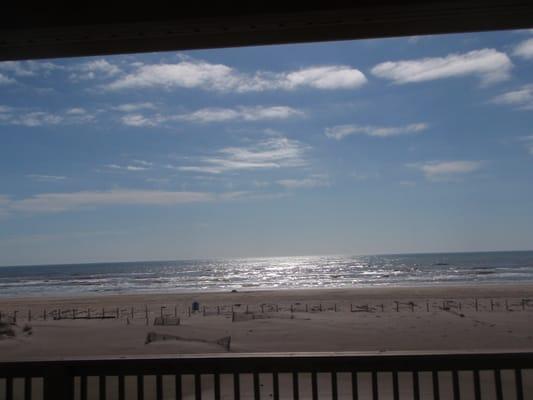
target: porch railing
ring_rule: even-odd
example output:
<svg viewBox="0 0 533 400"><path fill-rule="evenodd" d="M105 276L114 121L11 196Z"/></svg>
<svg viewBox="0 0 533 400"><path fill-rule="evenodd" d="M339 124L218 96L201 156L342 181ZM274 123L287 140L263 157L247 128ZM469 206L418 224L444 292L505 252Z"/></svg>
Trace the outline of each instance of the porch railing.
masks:
<svg viewBox="0 0 533 400"><path fill-rule="evenodd" d="M412 399L454 400L511 399L533 399L533 353L407 354L387 354L365 355L344 353L203 355L131 358L105 358L44 361L0 362L0 399L87 400L135 399L140 400L159 399L275 399L353 399L357 400Z"/></svg>

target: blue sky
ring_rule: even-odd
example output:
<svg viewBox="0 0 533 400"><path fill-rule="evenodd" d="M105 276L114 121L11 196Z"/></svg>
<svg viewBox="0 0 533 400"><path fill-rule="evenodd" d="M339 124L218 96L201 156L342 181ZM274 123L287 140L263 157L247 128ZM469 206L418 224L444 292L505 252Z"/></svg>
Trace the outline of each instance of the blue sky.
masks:
<svg viewBox="0 0 533 400"><path fill-rule="evenodd" d="M0 265L220 257L532 249L533 236L533 31L516 31L130 55L0 63Z"/></svg>

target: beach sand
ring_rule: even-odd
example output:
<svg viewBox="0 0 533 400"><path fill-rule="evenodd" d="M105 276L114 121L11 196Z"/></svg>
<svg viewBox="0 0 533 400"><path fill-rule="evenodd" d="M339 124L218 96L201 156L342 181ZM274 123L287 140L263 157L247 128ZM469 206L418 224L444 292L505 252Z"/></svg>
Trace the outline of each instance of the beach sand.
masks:
<svg viewBox="0 0 533 400"><path fill-rule="evenodd" d="M0 339L0 361L106 356L129 356L213 353L226 353L226 349L215 341L231 335L230 353L293 352L343 352L384 353L401 351L409 353L424 352L533 351L533 300L533 285L482 285L444 287L329 289L173 294L119 295L60 298L17 298L0 300L0 307L4 320L17 312L17 337ZM154 326L154 320L162 314L173 318L175 314L181 319L179 326ZM349 377L339 374L340 398L351 398ZM360 399L370 394L370 375L360 374ZM290 376L280 376L281 398L291 398ZM252 398L251 376L242 376L242 398ZM223 398L232 398L232 376L222 377ZM213 398L212 377L205 376L202 385L204 398ZM262 378L262 398L270 398L272 394L271 376ZM426 393L431 398L431 376L421 373L422 397ZM193 398L192 377L183 377L184 398ZM533 392L533 371L528 371L523 380L528 394ZM145 343L149 332L166 335L168 340ZM403 395L409 397L409 377L399 375ZM462 398L472 398L472 380L467 376L461 384L468 392ZM451 377L444 373L442 386L451 394ZM481 374L483 389L492 387L491 377ZM319 373L319 386L327 388L329 376ZM503 375L504 387L513 387L513 375ZM188 313L193 301L199 301L200 311ZM101 317L104 308L106 319L68 319L72 317ZM307 391L309 376L302 374L302 389ZM170 399L173 395L172 381L164 386ZM31 325L31 335L23 334L22 326ZM127 379L125 389L134 391L134 384ZM389 399L390 381L382 395ZM154 385L153 377L146 379L147 388ZM54 319L57 311L61 310L62 319ZM89 387L97 387L97 382L89 381ZM387 381L391 378L384 375L379 379ZM114 378L109 378L112 392Z"/></svg>
<svg viewBox="0 0 533 400"><path fill-rule="evenodd" d="M0 360L20 360L65 357L226 352L215 340L231 335L231 352L289 352L344 351L358 352L421 351L533 350L533 304L521 300L533 298L533 285L486 285L480 286L290 290L215 293L123 295L59 298L20 298L0 300L0 309L5 317L17 310L17 325L31 324L32 335L17 334L15 338L0 340ZM153 326L154 319L162 313L166 315L180 317L180 326ZM148 332L178 336L184 340L170 340L145 343ZM77 318L86 316L89 308L92 317L100 316L104 307L106 317L116 316L118 308L120 319L70 319L73 308ZM192 301L199 301L200 312L188 314ZM58 308L62 310L63 319L54 321L51 313ZM48 318L43 321L43 313L46 308ZM148 310L148 326L146 322L146 306ZM206 341L190 341L186 339L198 339Z"/></svg>

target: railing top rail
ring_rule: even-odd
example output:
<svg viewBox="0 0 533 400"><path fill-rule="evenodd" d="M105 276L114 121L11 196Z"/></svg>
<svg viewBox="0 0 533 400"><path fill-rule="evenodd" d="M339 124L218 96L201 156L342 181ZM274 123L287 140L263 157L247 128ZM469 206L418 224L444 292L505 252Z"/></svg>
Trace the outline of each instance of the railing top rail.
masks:
<svg viewBox="0 0 533 400"><path fill-rule="evenodd" d="M494 353L480 352L478 353L392 353L382 354L341 353L237 354L217 354L134 357L106 357L87 359L44 360L0 362L0 376L38 376L50 368L63 368L73 375L120 375L189 374L272 372L341 372L364 371L405 371L519 369L533 368L533 352L516 352Z"/></svg>

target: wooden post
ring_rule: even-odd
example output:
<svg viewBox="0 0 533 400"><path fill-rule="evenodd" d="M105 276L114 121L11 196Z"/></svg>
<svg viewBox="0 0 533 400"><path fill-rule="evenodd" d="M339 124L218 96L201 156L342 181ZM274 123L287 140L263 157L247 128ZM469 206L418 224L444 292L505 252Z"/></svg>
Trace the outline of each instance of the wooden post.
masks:
<svg viewBox="0 0 533 400"><path fill-rule="evenodd" d="M188 310L188 316L191 317L191 308L189 305Z"/></svg>
<svg viewBox="0 0 533 400"><path fill-rule="evenodd" d="M134 319L134 308L132 305L131 310L131 318Z"/></svg>
<svg viewBox="0 0 533 400"><path fill-rule="evenodd" d="M249 306L247 303L246 308L246 312L248 315L249 311Z"/></svg>
<svg viewBox="0 0 533 400"><path fill-rule="evenodd" d="M28 312L28 321L31 322L31 309L29 309Z"/></svg>
<svg viewBox="0 0 533 400"><path fill-rule="evenodd" d="M491 311L495 310L494 309L494 303L492 298L491 300Z"/></svg>
<svg viewBox="0 0 533 400"><path fill-rule="evenodd" d="M322 312L322 305L323 304L319 303L319 311Z"/></svg>
<svg viewBox="0 0 533 400"><path fill-rule="evenodd" d="M163 320L163 314L164 316L163 310L165 307L166 306L161 306L160 309L160 315Z"/></svg>
<svg viewBox="0 0 533 400"><path fill-rule="evenodd" d="M236 321L235 320L235 313L236 312L232 311L232 322Z"/></svg>
<svg viewBox="0 0 533 400"><path fill-rule="evenodd" d="M411 312L414 312L414 304L415 306L414 302L410 302Z"/></svg>
<svg viewBox="0 0 533 400"><path fill-rule="evenodd" d="M91 310L89 307L87 310L87 319L91 319Z"/></svg>
<svg viewBox="0 0 533 400"><path fill-rule="evenodd" d="M105 317L105 309L103 306L102 311L102 319L106 318Z"/></svg>
<svg viewBox="0 0 533 400"><path fill-rule="evenodd" d="M47 318L47 312L45 308L43 311L43 320L46 320ZM0 315L0 319L1 321L1 317Z"/></svg>
<svg viewBox="0 0 533 400"><path fill-rule="evenodd" d="M149 313L147 304L145 304L145 317L148 322L149 317Z"/></svg>
<svg viewBox="0 0 533 400"><path fill-rule="evenodd" d="M72 312L72 318L73 320L76 319L76 311L73 307Z"/></svg>
<svg viewBox="0 0 533 400"><path fill-rule="evenodd" d="M426 301L426 311L429 312L430 311L429 308L429 302Z"/></svg>
<svg viewBox="0 0 533 400"><path fill-rule="evenodd" d="M509 306L507 298L505 301L506 311L509 311Z"/></svg>
<svg viewBox="0 0 533 400"><path fill-rule="evenodd" d="M462 310L462 304L460 301L458 304L459 310Z"/></svg>
<svg viewBox="0 0 533 400"><path fill-rule="evenodd" d="M174 309L174 315L176 319L177 317L177 306L175 306Z"/></svg>
<svg viewBox="0 0 533 400"><path fill-rule="evenodd" d="M291 313L295 312L294 311L294 307L292 303L291 302L290 309Z"/></svg>
<svg viewBox="0 0 533 400"><path fill-rule="evenodd" d="M61 320L62 315L61 313L61 309L59 309L61 308L57 309L58 317L57 316L58 320Z"/></svg>
<svg viewBox="0 0 533 400"><path fill-rule="evenodd" d="M217 306L217 314L220 315L220 306Z"/></svg>
<svg viewBox="0 0 533 400"><path fill-rule="evenodd" d="M525 301L523 298L521 301L522 311L525 311Z"/></svg>
<svg viewBox="0 0 533 400"><path fill-rule="evenodd" d="M15 324L17 321L17 315L18 311L14 311L13 316L14 314L13 321Z"/></svg>
<svg viewBox="0 0 533 400"><path fill-rule="evenodd" d="M337 305L338 304L334 303L334 312L337 312Z"/></svg>
<svg viewBox="0 0 533 400"><path fill-rule="evenodd" d="M475 298L475 311L478 312L478 300L479 299Z"/></svg>
<svg viewBox="0 0 533 400"><path fill-rule="evenodd" d="M116 316L118 320L120 317L120 311L118 307L116 309Z"/></svg>
<svg viewBox="0 0 533 400"><path fill-rule="evenodd" d="M279 307L277 303L276 306L276 312L279 312Z"/></svg>
<svg viewBox="0 0 533 400"><path fill-rule="evenodd" d="M261 312L264 313L264 304L261 304Z"/></svg>
<svg viewBox="0 0 533 400"><path fill-rule="evenodd" d="M381 311L384 312L384 304L379 305L381 306Z"/></svg>
<svg viewBox="0 0 533 400"><path fill-rule="evenodd" d="M399 312L399 302L398 301L394 301L396 304L396 312Z"/></svg>
<svg viewBox="0 0 533 400"><path fill-rule="evenodd" d="M203 306L203 316L206 316L206 306Z"/></svg>
<svg viewBox="0 0 533 400"><path fill-rule="evenodd" d="M308 312L308 305L307 303L305 308L306 312Z"/></svg>

